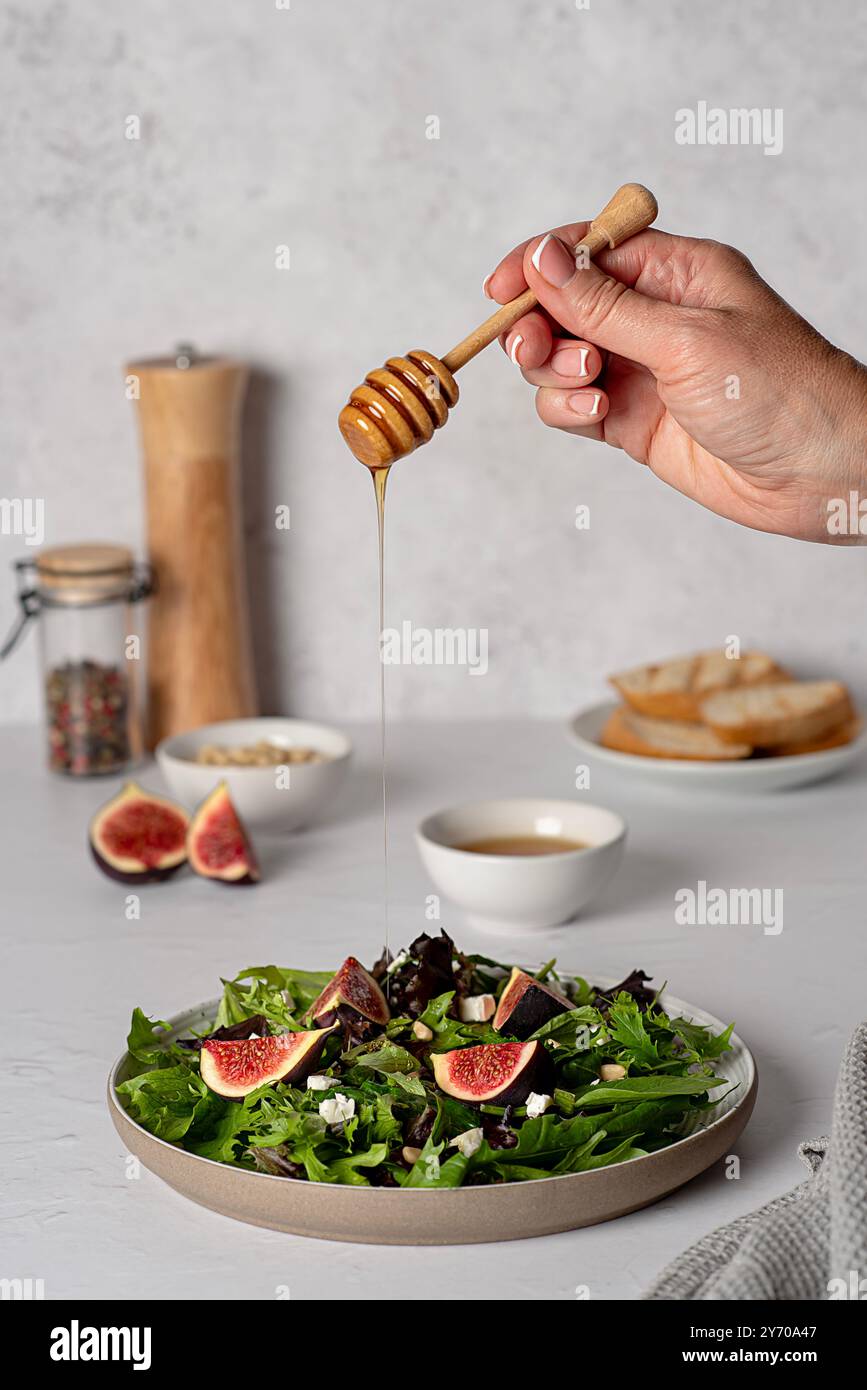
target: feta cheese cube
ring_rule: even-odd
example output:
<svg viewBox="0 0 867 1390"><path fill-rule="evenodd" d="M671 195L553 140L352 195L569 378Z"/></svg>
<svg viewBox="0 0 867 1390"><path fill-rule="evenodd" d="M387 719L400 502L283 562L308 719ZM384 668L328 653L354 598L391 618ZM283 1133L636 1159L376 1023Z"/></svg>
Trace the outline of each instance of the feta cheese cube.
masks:
<svg viewBox="0 0 867 1390"><path fill-rule="evenodd" d="M459 1135L451 1141L451 1146L457 1147L462 1155L468 1158L473 1156L479 1149L483 1141L483 1130L479 1128L473 1128Z"/></svg>
<svg viewBox="0 0 867 1390"><path fill-rule="evenodd" d="M496 1010L496 1001L490 993L477 996L469 996L461 999L458 1006L460 1020L465 1023L480 1022L486 1022L492 1017Z"/></svg>
<svg viewBox="0 0 867 1390"><path fill-rule="evenodd" d="M313 1074L307 1077L306 1085L306 1089L316 1091L323 1091L338 1085L337 1079L323 1074Z"/></svg>
<svg viewBox="0 0 867 1390"><path fill-rule="evenodd" d="M355 1113L355 1100L338 1092L335 1097L322 1100L318 1107L320 1116L330 1125L337 1125L351 1119Z"/></svg>
<svg viewBox="0 0 867 1390"><path fill-rule="evenodd" d="M544 1093L539 1093L531 1092L528 1097L526 1103L526 1113L528 1118L536 1118L540 1116L549 1108L552 1103L552 1096Z"/></svg>

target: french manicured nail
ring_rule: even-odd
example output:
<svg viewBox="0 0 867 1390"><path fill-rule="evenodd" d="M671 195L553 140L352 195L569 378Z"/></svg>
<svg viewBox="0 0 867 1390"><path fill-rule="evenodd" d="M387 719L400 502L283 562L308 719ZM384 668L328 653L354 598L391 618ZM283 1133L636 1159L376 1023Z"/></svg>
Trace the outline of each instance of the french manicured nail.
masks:
<svg viewBox="0 0 867 1390"><path fill-rule="evenodd" d="M533 266L547 283L556 288L564 288L577 272L573 256L563 242L553 234L548 233L542 240L531 258Z"/></svg>
<svg viewBox="0 0 867 1390"><path fill-rule="evenodd" d="M586 347L576 348L570 348L557 349L551 357L551 366L555 372L565 377L572 377L587 375L587 362L590 350Z"/></svg>
<svg viewBox="0 0 867 1390"><path fill-rule="evenodd" d="M571 394L568 398L568 404L571 410L579 415L588 416L595 416L598 412L602 397L600 392L583 391Z"/></svg>
<svg viewBox="0 0 867 1390"><path fill-rule="evenodd" d="M519 350L524 341L522 334L515 334L508 339L506 344L509 355L513 363L520 366L518 355Z"/></svg>
<svg viewBox="0 0 867 1390"><path fill-rule="evenodd" d="M492 298L489 288L490 282L492 278L492 273L485 278L483 285L483 294L490 299Z"/></svg>

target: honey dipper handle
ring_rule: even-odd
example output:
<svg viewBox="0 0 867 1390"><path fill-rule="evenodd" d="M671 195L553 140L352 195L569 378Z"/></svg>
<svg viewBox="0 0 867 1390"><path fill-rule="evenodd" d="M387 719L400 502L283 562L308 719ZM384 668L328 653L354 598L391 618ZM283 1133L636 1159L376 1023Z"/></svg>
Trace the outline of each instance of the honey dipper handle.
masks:
<svg viewBox="0 0 867 1390"><path fill-rule="evenodd" d="M620 187L603 210L592 222L582 241L574 248L576 257L582 248L592 257L600 250L614 248L655 221L658 209L654 195L641 184L629 183ZM529 289L500 308L442 358L444 364L453 374L508 329L538 303L534 293Z"/></svg>

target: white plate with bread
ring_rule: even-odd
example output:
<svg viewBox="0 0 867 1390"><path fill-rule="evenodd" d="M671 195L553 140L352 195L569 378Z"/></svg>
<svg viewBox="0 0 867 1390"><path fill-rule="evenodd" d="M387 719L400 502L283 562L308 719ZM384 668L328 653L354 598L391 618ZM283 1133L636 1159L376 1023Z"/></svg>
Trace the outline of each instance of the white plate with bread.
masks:
<svg viewBox="0 0 867 1390"><path fill-rule="evenodd" d="M569 728L580 749L598 759L655 781L711 789L776 790L816 781L836 773L859 756L867 745L867 737L847 687L837 680L796 680L763 652L751 651L735 656L718 649L643 666L610 677L621 703L603 702L573 717Z"/></svg>

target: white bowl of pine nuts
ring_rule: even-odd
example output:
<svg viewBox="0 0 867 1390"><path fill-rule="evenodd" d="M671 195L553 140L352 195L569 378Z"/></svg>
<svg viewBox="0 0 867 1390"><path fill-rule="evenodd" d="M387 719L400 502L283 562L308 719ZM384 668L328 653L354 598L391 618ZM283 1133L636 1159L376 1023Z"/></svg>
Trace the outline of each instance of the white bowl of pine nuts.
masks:
<svg viewBox="0 0 867 1390"><path fill-rule="evenodd" d="M215 723L163 740L155 750L156 761L174 797L191 809L200 803L222 781L226 781L234 806L249 828L282 832L300 829L319 819L344 782L351 754L350 739L333 727L292 718L260 717Z"/></svg>

